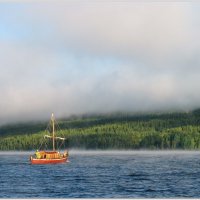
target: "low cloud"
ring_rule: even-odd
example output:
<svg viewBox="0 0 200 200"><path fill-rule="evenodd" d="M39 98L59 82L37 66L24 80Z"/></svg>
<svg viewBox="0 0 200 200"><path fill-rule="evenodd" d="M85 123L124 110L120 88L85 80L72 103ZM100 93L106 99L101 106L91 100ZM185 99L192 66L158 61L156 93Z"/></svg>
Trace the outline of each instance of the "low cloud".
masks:
<svg viewBox="0 0 200 200"><path fill-rule="evenodd" d="M199 91L200 70L199 66L200 62L199 17L199 6L193 3L140 2L76 2L64 1L59 3L47 1L48 2L5 4L0 4L0 54L1 63L0 68L0 90L1 94L0 107L0 124L26 120L47 119L53 111L57 117L68 116L74 114L79 114L99 112L130 111L136 112L143 111L189 110L199 107L200 97Z"/></svg>

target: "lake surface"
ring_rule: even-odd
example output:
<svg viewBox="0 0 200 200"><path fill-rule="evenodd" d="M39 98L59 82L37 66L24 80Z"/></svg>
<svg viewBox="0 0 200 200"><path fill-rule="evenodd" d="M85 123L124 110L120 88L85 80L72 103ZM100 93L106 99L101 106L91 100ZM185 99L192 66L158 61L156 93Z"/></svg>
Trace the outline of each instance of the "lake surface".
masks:
<svg viewBox="0 0 200 200"><path fill-rule="evenodd" d="M31 165L29 162L29 153L25 152L0 152L0 198L79 198L158 198L191 197L200 198L200 152L186 151L126 151L72 151L70 153L69 163L52 165Z"/></svg>

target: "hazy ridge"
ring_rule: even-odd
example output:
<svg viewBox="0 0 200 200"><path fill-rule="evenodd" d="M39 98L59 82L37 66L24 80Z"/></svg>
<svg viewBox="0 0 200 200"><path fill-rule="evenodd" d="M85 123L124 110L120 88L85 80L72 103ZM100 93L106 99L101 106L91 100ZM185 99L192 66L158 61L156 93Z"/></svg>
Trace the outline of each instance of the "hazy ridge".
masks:
<svg viewBox="0 0 200 200"><path fill-rule="evenodd" d="M196 110L191 112L161 113L135 114L131 113L113 113L105 115L89 115L75 116L65 119L58 119L59 127L63 130L57 133L62 135L67 138L67 139L64 145L65 148L92 149L106 149L110 150L115 149L180 149L200 149L200 128L199 124L200 120L200 110ZM47 126L47 122L29 122L31 123L5 125L0 127L0 150L32 150L39 147ZM47 148L51 148L51 144L48 141Z"/></svg>

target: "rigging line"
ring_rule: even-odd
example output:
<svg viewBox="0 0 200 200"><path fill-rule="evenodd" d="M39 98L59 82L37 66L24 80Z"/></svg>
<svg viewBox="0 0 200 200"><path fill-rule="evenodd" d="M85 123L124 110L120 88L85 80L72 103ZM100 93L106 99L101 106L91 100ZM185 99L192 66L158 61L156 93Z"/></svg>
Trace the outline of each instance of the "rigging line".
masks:
<svg viewBox="0 0 200 200"><path fill-rule="evenodd" d="M58 126L60 130L62 136L65 137L64 131L60 128L59 124L57 123Z"/></svg>
<svg viewBox="0 0 200 200"><path fill-rule="evenodd" d="M39 151L40 150L43 144L43 140L39 147Z"/></svg>
<svg viewBox="0 0 200 200"><path fill-rule="evenodd" d="M60 134L63 138L62 142L61 142L59 146L58 144L59 144L58 140L57 142L58 149L60 149L63 145L65 149L65 140L66 140L63 130L61 129L59 124L55 118L55 125L58 130L57 132L58 132L62 133ZM58 136L58 138L59 138L59 137Z"/></svg>
<svg viewBox="0 0 200 200"><path fill-rule="evenodd" d="M60 127L59 123L55 120L55 124L58 128L59 130L57 132L59 131L61 134L60 135L66 139L65 136L64 132Z"/></svg>
<svg viewBox="0 0 200 200"><path fill-rule="evenodd" d="M45 143L45 150L49 149L48 148L48 146L46 142Z"/></svg>
<svg viewBox="0 0 200 200"><path fill-rule="evenodd" d="M45 141L44 142L43 138L40 139L41 143L40 141L39 151L40 150Z"/></svg>
<svg viewBox="0 0 200 200"><path fill-rule="evenodd" d="M46 130L48 129L51 123L51 120L48 121L50 122L48 122Z"/></svg>
<svg viewBox="0 0 200 200"><path fill-rule="evenodd" d="M59 145L58 149L60 149L63 144L65 140L62 140L61 144Z"/></svg>
<svg viewBox="0 0 200 200"><path fill-rule="evenodd" d="M42 137L39 148L40 150L42 146L45 142L45 139L44 141ZM46 130L45 131L46 133Z"/></svg>

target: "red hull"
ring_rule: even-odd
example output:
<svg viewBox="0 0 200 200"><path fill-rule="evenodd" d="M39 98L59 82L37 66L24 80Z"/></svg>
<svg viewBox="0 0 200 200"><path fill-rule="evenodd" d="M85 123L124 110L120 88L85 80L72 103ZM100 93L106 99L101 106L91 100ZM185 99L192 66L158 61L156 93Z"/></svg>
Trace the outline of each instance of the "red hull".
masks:
<svg viewBox="0 0 200 200"><path fill-rule="evenodd" d="M37 159L33 158L31 159L30 160L31 164L54 164L63 163L67 162L67 158L52 159Z"/></svg>

